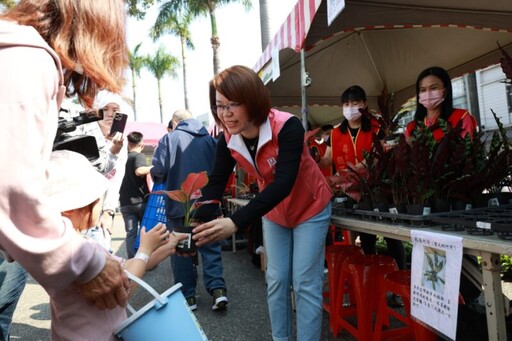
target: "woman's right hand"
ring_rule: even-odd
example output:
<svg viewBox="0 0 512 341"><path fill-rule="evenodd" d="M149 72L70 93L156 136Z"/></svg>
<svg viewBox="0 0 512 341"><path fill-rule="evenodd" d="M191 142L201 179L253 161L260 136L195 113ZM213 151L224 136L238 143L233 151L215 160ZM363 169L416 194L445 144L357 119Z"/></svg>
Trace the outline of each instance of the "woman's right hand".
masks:
<svg viewBox="0 0 512 341"><path fill-rule="evenodd" d="M198 247L210 242L223 240L234 234L238 229L234 222L229 218L218 218L206 223L201 224L193 229L193 238L195 242Z"/></svg>

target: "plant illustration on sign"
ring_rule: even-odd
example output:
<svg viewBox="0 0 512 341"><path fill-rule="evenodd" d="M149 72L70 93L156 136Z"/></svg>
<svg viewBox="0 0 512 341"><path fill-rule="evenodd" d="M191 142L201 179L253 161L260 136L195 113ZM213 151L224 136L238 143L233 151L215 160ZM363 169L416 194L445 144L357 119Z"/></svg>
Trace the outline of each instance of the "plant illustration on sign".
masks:
<svg viewBox="0 0 512 341"><path fill-rule="evenodd" d="M424 253L425 261L423 267L423 277L422 284L426 286L430 286L435 291L441 293L444 291L445 279L444 273L445 273L446 256L444 251L432 248L426 247Z"/></svg>

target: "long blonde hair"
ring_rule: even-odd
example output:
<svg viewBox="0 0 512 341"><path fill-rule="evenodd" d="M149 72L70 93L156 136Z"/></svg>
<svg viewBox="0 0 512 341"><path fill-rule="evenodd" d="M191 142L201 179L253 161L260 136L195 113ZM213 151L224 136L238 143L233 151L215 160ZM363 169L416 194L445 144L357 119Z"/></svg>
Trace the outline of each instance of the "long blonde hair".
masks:
<svg viewBox="0 0 512 341"><path fill-rule="evenodd" d="M0 17L15 20L20 24L34 27L60 58L64 69L64 81L67 88L67 96L77 94L86 106L91 107L96 93L101 89L107 89L113 92L121 92L124 82L124 72L128 64L128 51L125 38L125 12L123 0L20 0L18 4Z"/></svg>

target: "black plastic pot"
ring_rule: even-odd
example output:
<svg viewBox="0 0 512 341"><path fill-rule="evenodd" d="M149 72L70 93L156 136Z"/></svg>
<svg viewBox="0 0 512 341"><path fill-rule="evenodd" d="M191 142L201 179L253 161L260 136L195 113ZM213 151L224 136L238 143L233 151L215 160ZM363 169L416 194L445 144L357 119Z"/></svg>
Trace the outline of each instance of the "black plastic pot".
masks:
<svg viewBox="0 0 512 341"><path fill-rule="evenodd" d="M192 253L196 251L196 246L194 241L192 238L193 233L192 232L193 226L186 226L182 227L174 227L173 230L173 234L176 235L180 235L184 234L187 235L187 238L183 240L179 241L178 245L177 245L176 249L178 252L187 253Z"/></svg>

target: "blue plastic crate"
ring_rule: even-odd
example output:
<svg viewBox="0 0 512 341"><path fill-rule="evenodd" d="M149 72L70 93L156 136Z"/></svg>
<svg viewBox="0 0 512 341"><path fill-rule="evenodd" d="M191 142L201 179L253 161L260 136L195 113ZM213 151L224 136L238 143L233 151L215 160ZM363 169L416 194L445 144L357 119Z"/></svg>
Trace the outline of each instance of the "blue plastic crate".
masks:
<svg viewBox="0 0 512 341"><path fill-rule="evenodd" d="M151 230L154 226L160 223L166 224L166 202L165 195L159 195L151 194L149 197L140 227L145 227L147 231ZM165 183L154 183L152 191L165 190ZM140 230L137 235L137 239L134 248L138 249L140 241Z"/></svg>

